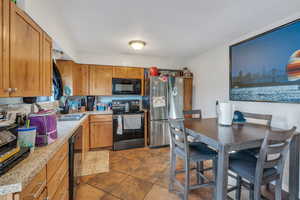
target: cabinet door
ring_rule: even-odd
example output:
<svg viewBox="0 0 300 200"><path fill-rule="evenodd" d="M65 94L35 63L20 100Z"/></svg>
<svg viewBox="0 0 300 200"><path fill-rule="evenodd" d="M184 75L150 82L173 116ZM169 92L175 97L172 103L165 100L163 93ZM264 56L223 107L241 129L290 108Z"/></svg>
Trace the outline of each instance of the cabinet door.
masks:
<svg viewBox="0 0 300 200"><path fill-rule="evenodd" d="M112 67L106 66L90 66L89 69L89 85L90 95L111 95L112 93Z"/></svg>
<svg viewBox="0 0 300 200"><path fill-rule="evenodd" d="M144 77L143 78L144 74L144 70L145 69L141 68L128 67L127 70L127 77L131 79L143 79Z"/></svg>
<svg viewBox="0 0 300 200"><path fill-rule="evenodd" d="M73 82L74 88L76 84L78 89L78 95L83 96L88 95L89 93L89 78L88 80L89 74L89 67L88 65L80 64L75 64L77 65L76 70L76 72L73 77Z"/></svg>
<svg viewBox="0 0 300 200"><path fill-rule="evenodd" d="M9 95L9 44L9 5L10 1L8 0L1 0L0 3L0 97L8 97Z"/></svg>
<svg viewBox="0 0 300 200"><path fill-rule="evenodd" d="M25 13L20 9L16 7L15 3L10 3L11 7L10 14L11 19L10 46L10 87L13 89L10 96L18 97L23 96L42 96L43 92L43 67L42 60L43 32L39 26Z"/></svg>
<svg viewBox="0 0 300 200"><path fill-rule="evenodd" d="M112 129L112 122L92 122L94 123L90 123L90 148L110 147L111 147L113 142L112 140L113 140L112 134L113 136Z"/></svg>
<svg viewBox="0 0 300 200"><path fill-rule="evenodd" d="M113 78L127 78L127 67L113 67Z"/></svg>
<svg viewBox="0 0 300 200"><path fill-rule="evenodd" d="M73 63L73 65L71 67L70 72L70 76L72 84L72 96L78 96L82 95L82 91L81 86L82 82L81 73L81 66L78 64Z"/></svg>
<svg viewBox="0 0 300 200"><path fill-rule="evenodd" d="M193 88L193 78L184 78L184 110L191 110L192 108L192 104Z"/></svg>
<svg viewBox="0 0 300 200"><path fill-rule="evenodd" d="M89 66L87 65L82 64L80 70L81 68L81 90L82 95L89 95Z"/></svg>
<svg viewBox="0 0 300 200"><path fill-rule="evenodd" d="M57 60L57 65L59 72L60 72L63 84L63 87L67 86L68 87L72 90L72 94L71 94L72 96L74 92L73 83L73 68L74 64L73 61ZM76 93L76 89L75 87L75 91Z"/></svg>
<svg viewBox="0 0 300 200"><path fill-rule="evenodd" d="M43 66L44 74L43 76L44 80L43 95L46 96L51 96L52 94L52 72L53 68L52 63L52 39L45 33L44 32L43 43Z"/></svg>

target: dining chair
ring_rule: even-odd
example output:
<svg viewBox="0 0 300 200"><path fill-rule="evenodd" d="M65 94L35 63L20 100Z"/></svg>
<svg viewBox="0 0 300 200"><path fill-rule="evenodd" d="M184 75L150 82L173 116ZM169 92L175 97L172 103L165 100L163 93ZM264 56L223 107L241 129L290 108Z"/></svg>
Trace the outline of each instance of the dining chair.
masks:
<svg viewBox="0 0 300 200"><path fill-rule="evenodd" d="M174 185L178 186L180 190L180 194L184 200L188 200L189 191L203 187L212 187L216 190L215 184L217 168L217 153L204 144L199 142L188 142L188 134L185 129L184 124L184 120L169 119L170 137L170 154L171 158L170 169L170 178L169 191L174 191ZM190 170L196 171L197 183L193 185L190 185ZM212 160L213 164L212 168L200 169L200 165L207 160ZM184 170L176 170L176 161L177 157L184 161ZM205 175L205 171L209 170L213 170L214 180L209 180ZM180 173L184 173L185 179L183 184L177 180L176 175ZM190 165L192 163L196 163L196 167L191 168Z"/></svg>
<svg viewBox="0 0 300 200"><path fill-rule="evenodd" d="M249 200L261 200L261 193L260 189L262 185L265 185L275 180L275 200L281 200L282 192L282 180L285 161L287 157L289 147L291 139L295 133L296 127L291 128L293 129L283 131L273 130L269 129L261 147L258 158L254 156L247 154L241 152L230 156L229 169L237 174L237 179L236 186L228 190L229 191L236 190L236 199L240 200L241 194L241 190L242 186L243 186L250 190Z"/></svg>
<svg viewBox="0 0 300 200"><path fill-rule="evenodd" d="M272 119L272 115L268 114L258 114L254 113L242 112L244 118L248 119L257 120L253 122L245 122L248 123L257 123L258 121L263 122L263 126L264 125L268 128L272 127L271 126ZM244 150L244 152L248 153L254 156L257 156L259 154L260 150L260 148L252 148L250 149ZM259 124L261 124L260 122Z"/></svg>
<svg viewBox="0 0 300 200"><path fill-rule="evenodd" d="M201 119L202 117L202 111L200 110L184 110L183 112L185 120L186 119Z"/></svg>

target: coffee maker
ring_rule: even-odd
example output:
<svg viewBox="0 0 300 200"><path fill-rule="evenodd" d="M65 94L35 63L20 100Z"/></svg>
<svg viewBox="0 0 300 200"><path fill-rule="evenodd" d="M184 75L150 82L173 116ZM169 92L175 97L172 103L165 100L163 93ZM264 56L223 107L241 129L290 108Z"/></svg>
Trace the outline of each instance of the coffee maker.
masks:
<svg viewBox="0 0 300 200"><path fill-rule="evenodd" d="M87 111L93 111L94 107L95 100L95 96L87 96Z"/></svg>

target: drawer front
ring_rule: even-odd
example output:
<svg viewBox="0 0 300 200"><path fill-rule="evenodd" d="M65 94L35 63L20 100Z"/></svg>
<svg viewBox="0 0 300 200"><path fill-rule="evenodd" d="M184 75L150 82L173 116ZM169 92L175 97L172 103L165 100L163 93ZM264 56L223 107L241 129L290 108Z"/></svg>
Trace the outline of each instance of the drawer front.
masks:
<svg viewBox="0 0 300 200"><path fill-rule="evenodd" d="M67 173L64 177L63 181L60 183L59 187L54 196L52 200L68 200L69 198L69 180L68 175Z"/></svg>
<svg viewBox="0 0 300 200"><path fill-rule="evenodd" d="M68 160L66 157L65 159L54 175L47 184L48 194L48 196L51 200L52 198L58 189L60 184L65 176L65 175L69 174L67 173L68 169Z"/></svg>
<svg viewBox="0 0 300 200"><path fill-rule="evenodd" d="M90 118L90 122L111 122L112 120L112 115L91 115Z"/></svg>
<svg viewBox="0 0 300 200"><path fill-rule="evenodd" d="M47 182L46 181L46 168L44 167L23 190L21 193L21 199L27 200L31 200L38 199L39 197L45 189L46 187Z"/></svg>
<svg viewBox="0 0 300 200"><path fill-rule="evenodd" d="M61 148L53 157L48 163L47 166L47 181L48 183L58 169L61 164L67 156L68 154L68 145L66 142Z"/></svg>

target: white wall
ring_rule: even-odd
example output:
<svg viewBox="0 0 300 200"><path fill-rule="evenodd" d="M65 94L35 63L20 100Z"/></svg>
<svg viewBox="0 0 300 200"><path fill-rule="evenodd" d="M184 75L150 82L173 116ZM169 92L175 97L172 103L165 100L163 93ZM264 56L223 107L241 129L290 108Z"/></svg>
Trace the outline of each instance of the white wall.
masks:
<svg viewBox="0 0 300 200"><path fill-rule="evenodd" d="M76 62L80 63L89 64L113 65L120 66L124 66L145 67L156 66L160 68L178 68L183 66L182 63L184 63L182 60L168 57L149 56L145 56L137 54L136 55L132 54L105 54L89 53L83 52L76 55Z"/></svg>
<svg viewBox="0 0 300 200"><path fill-rule="evenodd" d="M74 59L76 54L75 48L73 45L73 41L69 34L63 21L60 17L59 13L58 13L56 5L52 2L48 0L19 0L19 4L21 8L25 10L52 38L63 50L66 53Z"/></svg>
<svg viewBox="0 0 300 200"><path fill-rule="evenodd" d="M195 57L188 60L187 64L194 74L194 96L193 107L196 109L202 109L204 117L216 117L215 104L215 100L225 101L229 101L229 47L230 45L271 29L296 19L300 17L300 13L299 15L289 17L279 22L277 22L265 28L254 32L237 39L214 48ZM233 102L237 110L249 112L271 114L273 115L272 126L284 128L289 128L294 125L300 128L300 104L267 103L249 102ZM288 171L285 169L284 189L288 190Z"/></svg>

